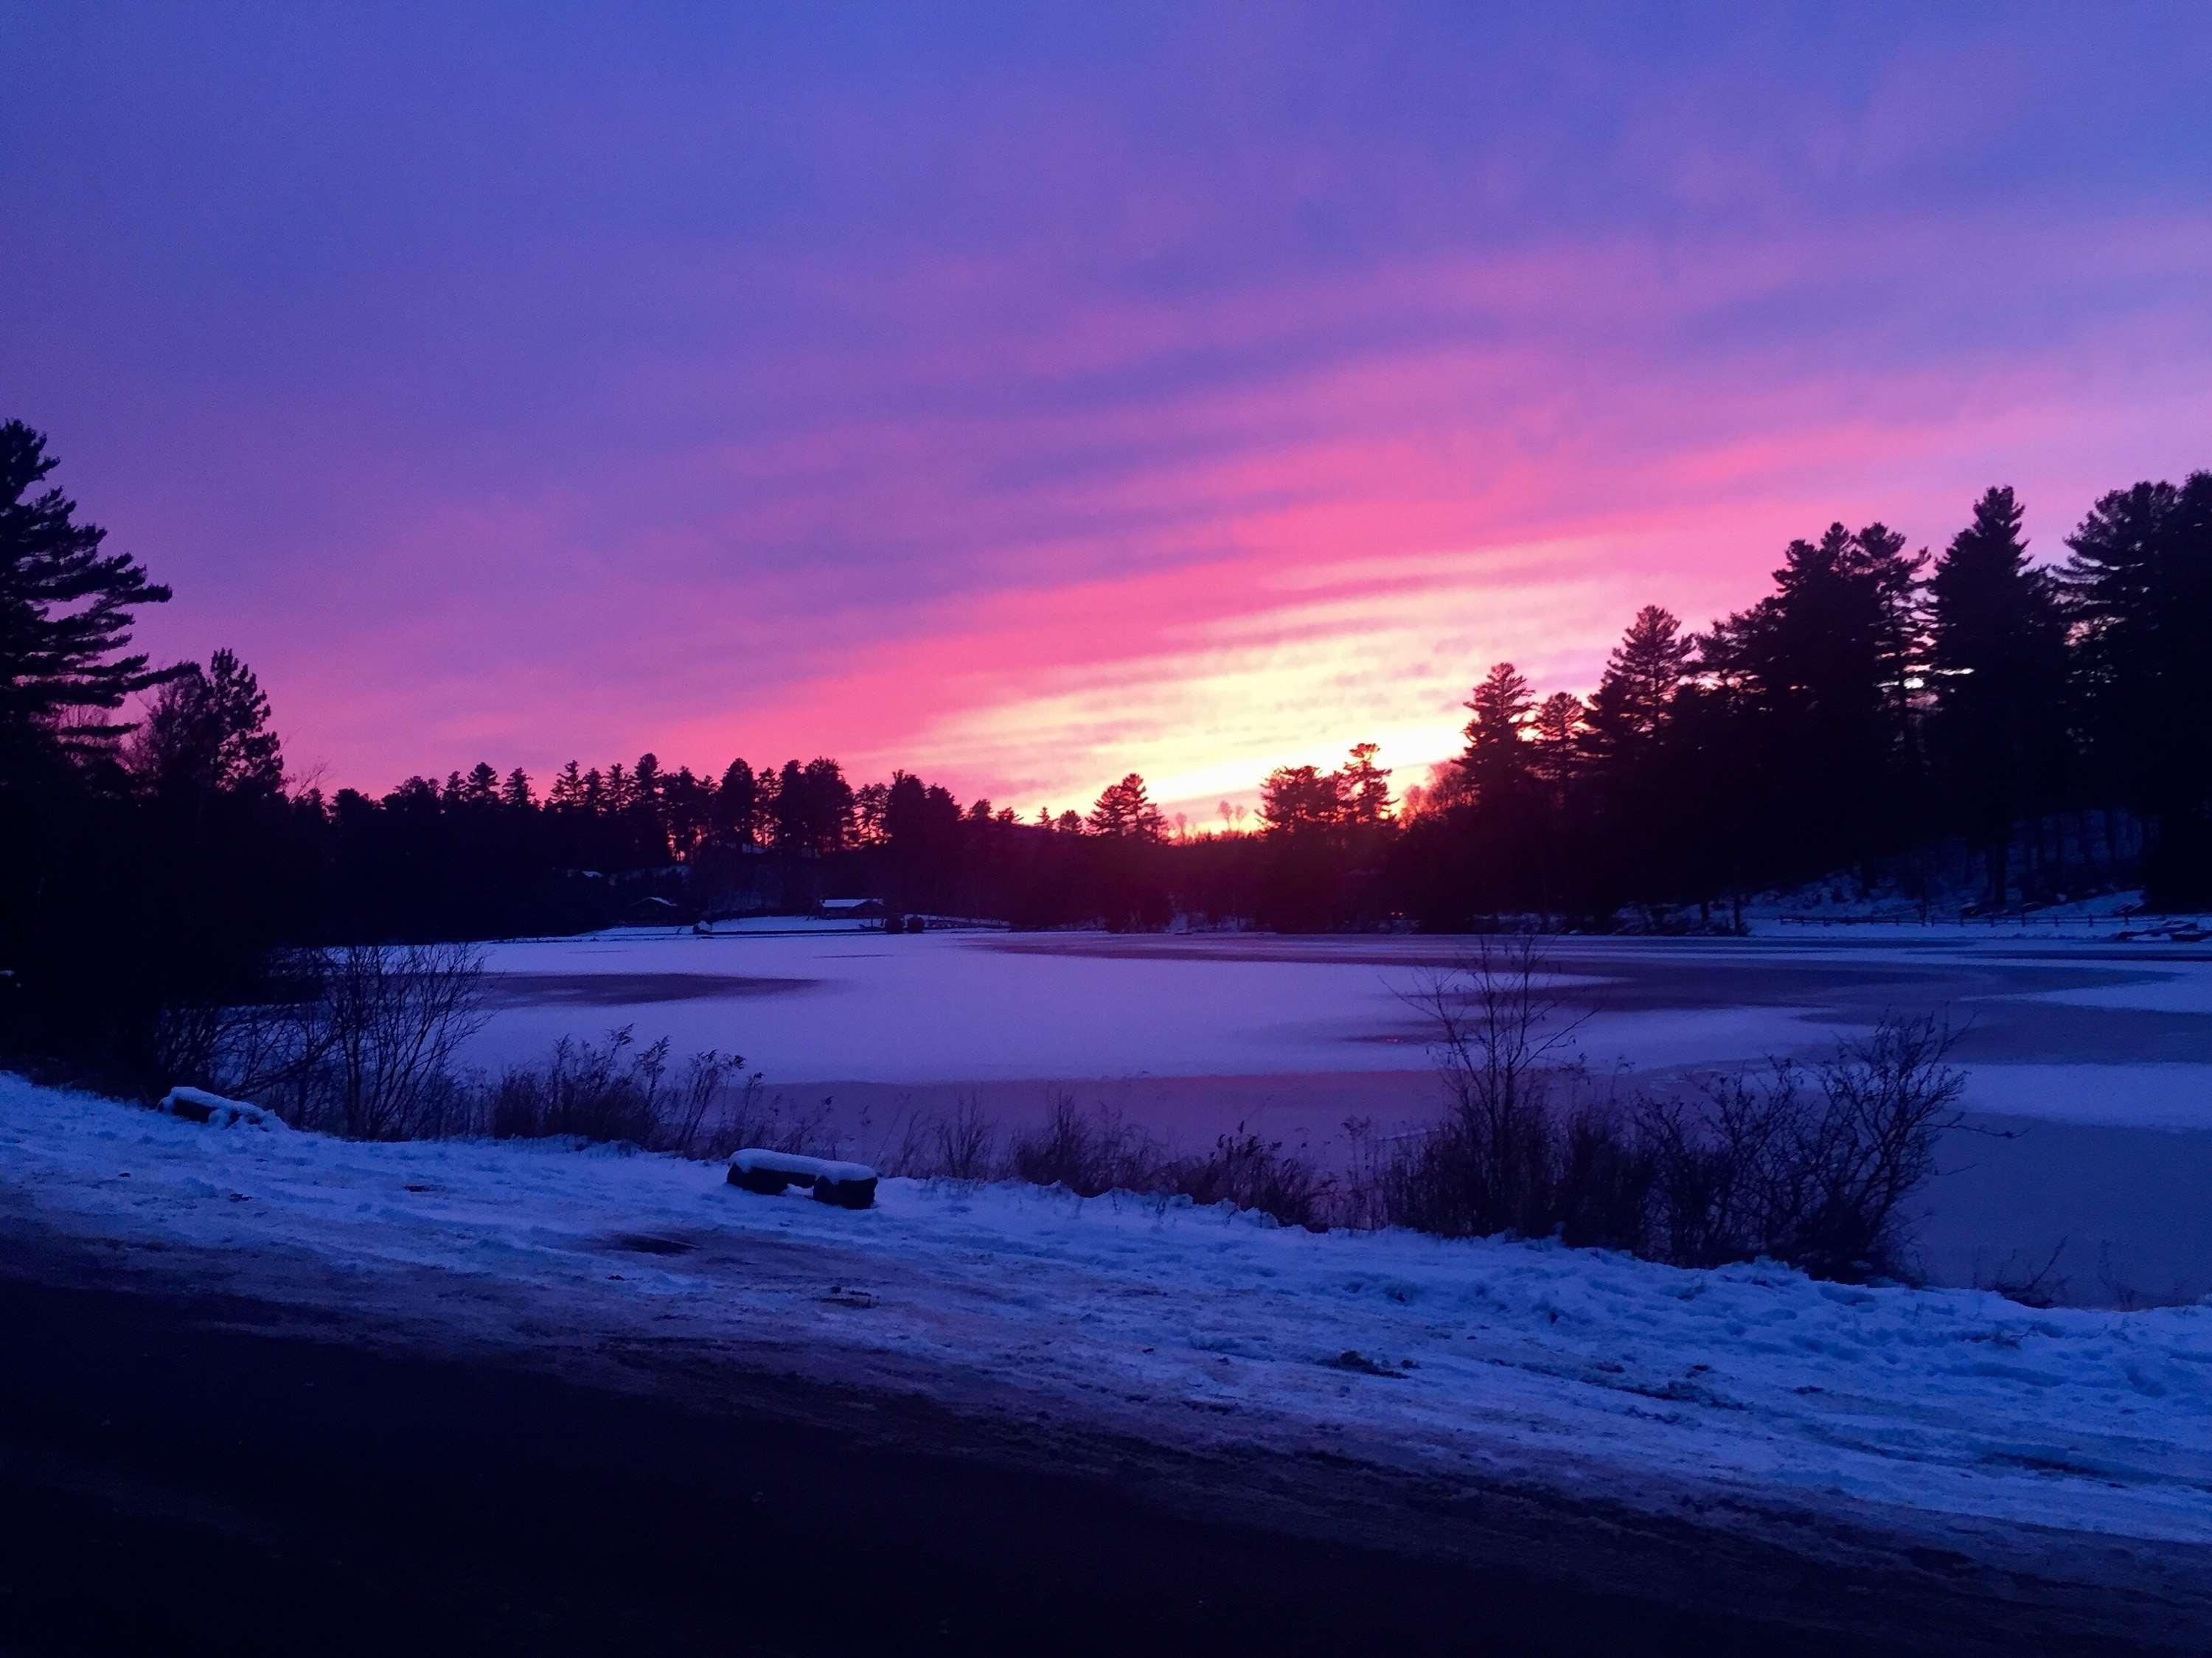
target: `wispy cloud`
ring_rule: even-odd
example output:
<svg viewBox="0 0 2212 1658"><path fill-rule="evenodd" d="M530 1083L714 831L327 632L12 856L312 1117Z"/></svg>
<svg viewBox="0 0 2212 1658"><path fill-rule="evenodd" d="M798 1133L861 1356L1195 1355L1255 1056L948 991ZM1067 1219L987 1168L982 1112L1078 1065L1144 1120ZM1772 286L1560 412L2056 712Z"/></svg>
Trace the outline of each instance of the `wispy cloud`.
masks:
<svg viewBox="0 0 2212 1658"><path fill-rule="evenodd" d="M73 106L34 86L0 116L20 179L15 265L44 326L0 343L0 380L55 436L72 489L180 592L149 635L177 655L234 644L263 671L296 753L368 786L485 757L536 768L650 748L695 766L830 751L866 772L904 763L1010 805L1074 805L1133 767L1177 803L1249 792L1266 768L1375 738L1406 768L1450 750L1468 684L1507 655L1547 683L1586 688L1635 605L1665 602L1696 624L1753 598L1790 536L1875 515L1940 543L1987 483L2017 484L2046 551L2099 488L2197 465L2212 417L2212 221L2200 191L2212 139L2172 112L2202 106L2203 20L2048 11L1997 20L1923 15L1905 31L1852 15L1486 20L1443 7L1378 15L979 12L922 27L898 14L552 23L526 36L459 16L389 30L332 18L247 39L212 21L104 33L56 13L43 46L100 96Z"/></svg>

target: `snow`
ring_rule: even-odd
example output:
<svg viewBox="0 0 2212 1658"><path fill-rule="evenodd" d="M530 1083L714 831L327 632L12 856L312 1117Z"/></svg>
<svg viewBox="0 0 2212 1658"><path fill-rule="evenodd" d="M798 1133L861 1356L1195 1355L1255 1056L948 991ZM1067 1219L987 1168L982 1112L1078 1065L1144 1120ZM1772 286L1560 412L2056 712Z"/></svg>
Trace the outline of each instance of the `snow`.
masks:
<svg viewBox="0 0 2212 1658"><path fill-rule="evenodd" d="M662 1157L574 1152L543 1144L352 1144L309 1133L217 1136L162 1114L0 1076L0 1208L213 1289L405 1317L418 1339L581 1351L623 1338L698 1340L703 1351L763 1352L795 1374L896 1386L963 1409L1002 1409L1011 1393L1041 1412L1130 1424L1162 1442L1243 1442L1460 1478L1720 1514L1873 1513L1955 1546L2012 1547L2030 1527L2191 1545L2212 1544L2212 1303L2124 1314L2028 1309L1986 1293L1826 1285L1769 1264L1695 1272L1550 1245L1304 1232L1182 1202L887 1180L867 1212L734 1192L717 1168Z"/></svg>
<svg viewBox="0 0 2212 1658"><path fill-rule="evenodd" d="M473 1053L487 1065L536 1060L559 1037L626 1024L684 1050L734 1048L775 1087L831 1082L901 1084L1152 1077L1249 1077L1427 1072L1428 1031L1405 997L1477 944L1474 941L1405 937L1286 938L1255 935L855 935L822 923L810 932L709 938L629 933L494 944L486 952L495 1009ZM1869 926L1750 940L1571 938L1551 941L1542 984L1589 1016L1574 1042L1597 1072L1726 1067L1783 1054L1822 1054L1886 1012L1948 1011L1974 1031L1969 1102L1981 1110L2103 1124L2212 1128L2212 956L2185 946L2116 944L2110 937L1962 926ZM2197 1049L2142 1049L2133 1016L2193 1017L2205 1021ZM497 998L501 981L530 988Z"/></svg>
<svg viewBox="0 0 2212 1658"><path fill-rule="evenodd" d="M876 1181L878 1177L877 1171L867 1165L760 1149L744 1149L734 1153L728 1162L731 1168L741 1173L768 1172L811 1181L827 1181L835 1183Z"/></svg>
<svg viewBox="0 0 2212 1658"><path fill-rule="evenodd" d="M275 1114L252 1103L237 1101L195 1087L181 1086L171 1089L158 1103L159 1109L185 1120L219 1127L249 1127L267 1131L282 1131L287 1127Z"/></svg>
<svg viewBox="0 0 2212 1658"><path fill-rule="evenodd" d="M1376 1042L1374 1035L1411 1021L1401 993L1418 986L1419 969L1329 962L1290 963L1195 954L1176 959L1068 955L1006 944L1006 935L842 933L826 923L806 933L723 938L661 934L497 944L486 951L489 974L536 979L556 974L608 981L617 995L591 1014L602 1029L632 1023L641 1035L670 1035L678 1050L733 1047L775 1084L827 1079L890 1083L1149 1074L1244 1074L1349 1068L1426 1070L1425 1048ZM579 1007L562 1003L501 1006L475 1050L489 1063L532 1060L579 1025ZM650 981L675 975L727 977L729 996L661 999ZM1555 985L1601 983L1598 979L1551 975ZM750 986L771 980L774 993L755 999Z"/></svg>

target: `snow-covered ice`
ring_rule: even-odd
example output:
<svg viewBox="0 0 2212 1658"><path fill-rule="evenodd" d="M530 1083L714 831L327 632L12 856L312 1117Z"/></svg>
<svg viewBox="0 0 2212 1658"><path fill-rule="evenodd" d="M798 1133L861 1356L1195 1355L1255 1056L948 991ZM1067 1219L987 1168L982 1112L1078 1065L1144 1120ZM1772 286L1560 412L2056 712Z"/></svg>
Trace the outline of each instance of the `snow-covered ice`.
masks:
<svg viewBox="0 0 2212 1658"><path fill-rule="evenodd" d="M430 1339L587 1346L627 1336L721 1342L828 1378L890 1380L956 1406L1012 1390L1060 1413L1109 1412L1168 1441L1196 1434L1365 1457L1454 1478L1510 1480L1656 1506L1717 1498L1764 1509L1876 1511L1960 1545L2028 1525L2172 1544L2212 1545L2212 1303L2132 1313L2029 1309L1987 1293L1825 1285L1771 1265L1695 1272L1545 1245L1302 1232L1186 1204L889 1181L865 1213L734 1192L714 1165L526 1144L357 1145L313 1134L219 1135L161 1114L0 1076L0 1199L21 1218L122 1251L143 1270L197 1272L228 1291L404 1314Z"/></svg>
<svg viewBox="0 0 2212 1658"><path fill-rule="evenodd" d="M912 1084L1038 1079L1419 1072L1430 1067L1426 1028L1405 998L1473 947L1473 941L1407 937L806 934L714 938L629 932L573 939L513 941L488 948L493 1017L474 1050L487 1063L536 1059L557 1038L626 1024L683 1048L734 1048L777 1086L831 1082ZM1889 1011L1947 1013L1965 1029L1970 1105L1991 1112L2106 1124L2212 1128L2212 956L2192 947L2118 945L2106 935L1899 926L1744 940L1568 938L1548 942L1544 983L1584 1019L1574 1039L1595 1069L1644 1072L1720 1066L1824 1052Z"/></svg>

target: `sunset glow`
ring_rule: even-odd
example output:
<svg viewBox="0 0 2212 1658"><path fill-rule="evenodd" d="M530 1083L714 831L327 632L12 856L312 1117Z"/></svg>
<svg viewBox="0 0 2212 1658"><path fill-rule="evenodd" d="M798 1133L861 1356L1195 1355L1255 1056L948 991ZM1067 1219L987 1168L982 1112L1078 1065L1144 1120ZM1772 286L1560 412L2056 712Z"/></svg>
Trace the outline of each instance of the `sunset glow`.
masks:
<svg viewBox="0 0 2212 1658"><path fill-rule="evenodd" d="M142 631L170 657L234 646L269 687L295 767L371 790L483 758L538 773L655 750L668 766L835 754L857 779L903 766L1023 811L1079 805L1133 768L1171 812L1251 796L1264 772L1375 739L1403 781L1456 748L1468 686L1503 656L1546 688L1585 689L1638 604L1664 603L1695 625L1754 598L1789 537L1877 518L1940 545L1988 484L2014 484L2046 556L2100 490L2201 464L2212 417L2212 231L2200 52L2175 49L2183 10L2050 9L2030 36L2018 14L1854 7L1721 36L1672 7L1630 27L1448 5L1431 13L1262 9L1264 33L1217 9L707 11L683 17L404 15L48 12L14 48L90 67L20 86L0 112L13 189L5 258L22 312L46 321L0 345L0 386L52 435L65 485L179 596Z"/></svg>

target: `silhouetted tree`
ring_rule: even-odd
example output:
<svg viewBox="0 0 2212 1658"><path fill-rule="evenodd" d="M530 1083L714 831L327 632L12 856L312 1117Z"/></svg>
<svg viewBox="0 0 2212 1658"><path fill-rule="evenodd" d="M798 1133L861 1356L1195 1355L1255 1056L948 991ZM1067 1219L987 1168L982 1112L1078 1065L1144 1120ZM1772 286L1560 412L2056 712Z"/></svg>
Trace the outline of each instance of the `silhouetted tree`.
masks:
<svg viewBox="0 0 2212 1658"><path fill-rule="evenodd" d="M254 674L230 650L216 650L205 671L194 665L155 689L144 720L126 744L129 769L152 787L161 790L188 789L223 793L249 792L274 795L283 787L283 764L279 738L270 726L270 706Z"/></svg>
<svg viewBox="0 0 2212 1658"><path fill-rule="evenodd" d="M23 778L29 756L40 748L82 756L104 749L132 728L109 717L132 695L154 686L181 670L151 671L146 654L129 650L137 609L170 599L169 587L152 583L131 554L102 554L105 530L77 520L76 503L57 488L39 489L58 463L46 453L45 438L19 420L0 424L0 777Z"/></svg>
<svg viewBox="0 0 2212 1658"><path fill-rule="evenodd" d="M1544 784L1555 806L1562 802L1575 773L1578 738L1583 732L1587 710L1581 699L1569 691L1553 692L1538 704L1528 725L1531 751L1528 762L1533 774Z"/></svg>
<svg viewBox="0 0 2212 1658"><path fill-rule="evenodd" d="M1525 786L1530 774L1524 727L1536 700L1531 684L1510 662L1495 665L1465 705L1473 715L1464 730L1466 746L1460 762L1477 799L1486 805L1499 805Z"/></svg>
<svg viewBox="0 0 2212 1658"><path fill-rule="evenodd" d="M1647 748L1657 734L1694 659L1695 645L1673 614L1659 605L1643 606L1611 654L1587 714L1590 746L1602 761L1613 763Z"/></svg>
<svg viewBox="0 0 2212 1658"><path fill-rule="evenodd" d="M1324 773L1311 764L1275 768L1262 783L1260 814L1266 832L1272 835L1302 835L1332 830L1344 822L1346 805L1342 778L1336 773Z"/></svg>
<svg viewBox="0 0 2212 1658"><path fill-rule="evenodd" d="M1754 746L1739 758L1755 793L1735 809L1759 822L1762 842L1811 850L1823 862L1884 850L1911 835L1911 814L1899 811L1910 775L1907 726L1919 636L1916 600L1920 556L1905 555L1903 539L1878 523L1854 534L1837 523L1817 542L1791 542L1771 596L1715 625L1701 642L1701 665L1733 692L1752 718L1742 731ZM1862 780L1857 788L1839 788L1844 779Z"/></svg>
<svg viewBox="0 0 2212 1658"><path fill-rule="evenodd" d="M2008 888L2008 853L2015 823L2026 811L2051 805L2059 780L2065 730L2066 624L2057 586L2047 574L2030 567L2020 530L2023 513L2009 488L1989 489L1974 507L1973 520L1940 556L1929 582L1933 701L1929 744L1956 823L1985 857L1990 902L2003 904Z"/></svg>
<svg viewBox="0 0 2212 1658"><path fill-rule="evenodd" d="M714 832L739 845L751 845L757 838L756 817L757 796L753 768L741 758L731 762L716 786L713 809Z"/></svg>
<svg viewBox="0 0 2212 1658"><path fill-rule="evenodd" d="M1144 779L1133 772L1103 791L1088 817L1089 827L1096 833L1106 836L1158 841L1164 838L1166 820L1151 799Z"/></svg>
<svg viewBox="0 0 2212 1658"><path fill-rule="evenodd" d="M2212 472L2197 472L2182 486L2144 483L2102 496L2067 544L2074 553L2064 575L2080 629L2081 683L2087 727L2107 786L2124 793L2152 822L2156 836L2146 876L2164 902L2193 904L2212 900L2212 819L2206 793L2212 786L2212 677L2203 665L2206 640L2212 637Z"/></svg>
<svg viewBox="0 0 2212 1658"><path fill-rule="evenodd" d="M1352 745L1346 762L1337 773L1346 821L1355 826L1371 828L1385 823L1391 813L1390 769L1376 764L1380 745L1369 741Z"/></svg>

